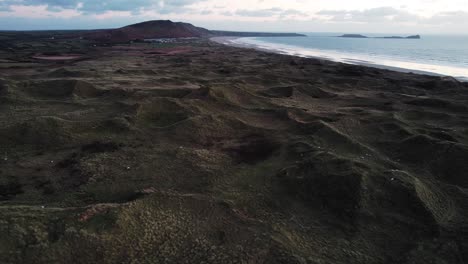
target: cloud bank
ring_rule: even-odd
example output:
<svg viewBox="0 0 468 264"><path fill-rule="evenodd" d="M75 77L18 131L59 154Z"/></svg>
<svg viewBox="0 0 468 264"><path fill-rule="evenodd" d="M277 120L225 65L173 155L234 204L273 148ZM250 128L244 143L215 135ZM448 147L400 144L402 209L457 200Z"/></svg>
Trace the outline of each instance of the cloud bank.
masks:
<svg viewBox="0 0 468 264"><path fill-rule="evenodd" d="M108 12L130 12L137 14L143 11L152 10L156 10L162 13L167 13L183 11L185 7L195 3L204 2L201 0L162 0L158 1L152 0L130 0L132 1L124 0L4 0L0 2L0 10L5 11L14 11L14 6L47 6L48 10L54 12L59 12L64 10L71 9L84 14L100 14Z"/></svg>
<svg viewBox="0 0 468 264"><path fill-rule="evenodd" d="M353 5L338 5L336 0L323 1L285 0L239 0L235 2L228 3L218 0L93 0L0 0L0 29L23 29L39 27L54 28L76 28L113 27L122 26L129 23L153 19L168 19L191 22L201 26L218 29L245 30L302 31L379 32L397 32L406 30L408 32L433 32L454 33L463 31L464 25L468 24L468 9L462 9L457 0L440 1L441 0L407 0L403 2L396 0L391 1L381 0L389 4L385 6L376 6L375 1L361 0L356 0ZM441 3L448 4L452 1L453 9L440 9ZM432 7L431 12L421 12L422 8L414 8L418 5L424 7ZM356 6L368 8L354 9ZM337 8L343 6L352 8Z"/></svg>

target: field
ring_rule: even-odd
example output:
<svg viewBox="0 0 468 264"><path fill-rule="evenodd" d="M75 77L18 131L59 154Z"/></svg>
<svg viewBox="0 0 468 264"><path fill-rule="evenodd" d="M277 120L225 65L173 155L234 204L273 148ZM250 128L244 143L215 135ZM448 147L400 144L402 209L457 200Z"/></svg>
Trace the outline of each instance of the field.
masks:
<svg viewBox="0 0 468 264"><path fill-rule="evenodd" d="M0 263L330 263L466 263L468 255L468 85L449 78L402 73L224 46L202 39L162 44L138 43L112 45L84 40L62 38L60 32L24 33L2 32L0 38Z"/></svg>

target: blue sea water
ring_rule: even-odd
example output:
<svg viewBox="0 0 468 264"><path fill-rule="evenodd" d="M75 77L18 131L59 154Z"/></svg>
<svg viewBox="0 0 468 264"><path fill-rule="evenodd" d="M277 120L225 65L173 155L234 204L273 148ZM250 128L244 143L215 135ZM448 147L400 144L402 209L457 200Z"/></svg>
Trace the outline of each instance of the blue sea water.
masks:
<svg viewBox="0 0 468 264"><path fill-rule="evenodd" d="M396 69L409 72L416 72L452 76L461 80L468 81L468 36L421 35L422 39L392 39L370 38L365 39L357 38L339 38L340 33L310 33L305 37L270 37L242 38L231 41L237 44L245 44L264 49L274 50L281 53L306 57L318 57L341 62ZM368 34L362 34L371 37L393 36L391 34L384 35Z"/></svg>

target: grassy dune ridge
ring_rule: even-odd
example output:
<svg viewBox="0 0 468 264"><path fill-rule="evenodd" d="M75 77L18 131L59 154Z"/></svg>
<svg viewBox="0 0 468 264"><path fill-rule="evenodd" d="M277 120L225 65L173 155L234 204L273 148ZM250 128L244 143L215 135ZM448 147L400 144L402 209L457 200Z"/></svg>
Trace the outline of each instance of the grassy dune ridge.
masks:
<svg viewBox="0 0 468 264"><path fill-rule="evenodd" d="M103 46L84 40L51 40L40 37L14 38L5 33L0 60L0 263L347 263L463 263L467 261L468 177L468 85L453 79L401 73L223 46L206 40L188 40L167 44L128 44ZM49 50L59 50L53 57L80 54L81 58L45 60Z"/></svg>

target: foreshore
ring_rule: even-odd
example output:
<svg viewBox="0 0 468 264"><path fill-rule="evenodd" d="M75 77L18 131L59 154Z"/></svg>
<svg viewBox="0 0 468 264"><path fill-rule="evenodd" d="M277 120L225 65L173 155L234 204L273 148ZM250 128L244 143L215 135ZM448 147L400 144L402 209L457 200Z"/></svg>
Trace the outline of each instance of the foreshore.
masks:
<svg viewBox="0 0 468 264"><path fill-rule="evenodd" d="M452 78L414 74L229 46L204 39L181 40L168 43L131 43L111 45L77 40L21 39L8 41L0 51L0 246L0 263L269 263L273 264L322 263L344 264L381 263L461 263L468 258L468 198L467 194L468 148L468 85ZM69 54L83 54L80 60L65 60ZM36 56L60 56L61 60L42 60Z"/></svg>
<svg viewBox="0 0 468 264"><path fill-rule="evenodd" d="M316 55L306 55L291 51L287 51L277 48L267 48L267 47L240 41L235 41L243 37L214 37L210 40L222 44L240 48L249 48L267 52L271 52L281 54L302 57L309 58L313 58L322 60L337 61L336 59L328 57L325 55L320 56ZM406 73L410 73L444 77L442 76L448 77L447 75L441 74L436 72L423 70L413 69L401 67L385 65L357 58L342 58L339 62L355 65L357 65L381 69L396 71ZM468 77L453 77L458 80L464 82L468 82Z"/></svg>

